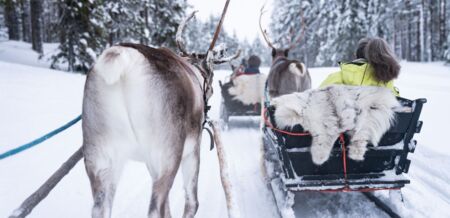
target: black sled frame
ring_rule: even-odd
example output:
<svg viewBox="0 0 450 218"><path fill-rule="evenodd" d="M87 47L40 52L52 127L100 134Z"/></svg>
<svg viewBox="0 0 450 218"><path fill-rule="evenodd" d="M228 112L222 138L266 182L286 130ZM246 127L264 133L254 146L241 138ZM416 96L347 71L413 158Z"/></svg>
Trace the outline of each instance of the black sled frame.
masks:
<svg viewBox="0 0 450 218"><path fill-rule="evenodd" d="M302 127L298 125L289 130L277 130L274 115L275 107L268 106L265 111L265 125L263 129L263 140L267 148L276 150L277 156L276 160L282 171L280 177L288 191L356 191L367 192L379 190L386 190L399 189L411 182L403 175L408 172L411 162L407 157L409 153L413 153L418 142L413 139L414 133L420 133L423 122L419 120L423 105L427 99L410 100L403 98L398 98L399 102L408 110L396 113L396 122L382 138L378 146L368 145L369 149L366 153L364 161L354 161L346 156L347 148L344 146L349 144L349 138L344 132L336 141L328 161L318 167L312 162L309 149L312 139L310 135L304 132Z"/></svg>

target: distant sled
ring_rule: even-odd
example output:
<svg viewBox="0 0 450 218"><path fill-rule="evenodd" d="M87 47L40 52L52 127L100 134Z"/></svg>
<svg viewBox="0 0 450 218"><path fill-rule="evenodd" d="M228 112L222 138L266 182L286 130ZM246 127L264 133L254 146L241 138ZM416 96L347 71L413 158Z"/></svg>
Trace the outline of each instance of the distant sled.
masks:
<svg viewBox="0 0 450 218"><path fill-rule="evenodd" d="M349 134L343 133L336 139L329 158L325 163L318 165L313 163L310 152L312 138L310 134L304 131L300 124L288 129L277 128L274 115L276 108L266 101L264 113L263 139L264 159L263 163L266 170L266 176L268 187L272 189L274 198L280 211L280 217L293 215L293 211L287 212L294 203L293 192L309 191L330 192L343 192L356 191L365 193L367 197L391 217L398 217L395 211L388 207L382 202L369 193L379 190L391 190L393 195L411 181L403 175L408 173L411 162L407 157L409 153L413 153L418 142L413 139L414 134L420 133L423 123L419 119L425 99L410 100L398 97L399 102L404 110L396 112L395 122L382 137L377 147L369 144L363 161L355 161L348 157L348 146L350 142Z"/></svg>
<svg viewBox="0 0 450 218"><path fill-rule="evenodd" d="M253 75L241 75L233 79L227 78L222 84L222 81L219 81L220 88L221 88L222 100L220 108L220 117L223 123L227 125L231 116L261 116L261 103L263 99L264 85L266 78L266 74L255 74Z"/></svg>

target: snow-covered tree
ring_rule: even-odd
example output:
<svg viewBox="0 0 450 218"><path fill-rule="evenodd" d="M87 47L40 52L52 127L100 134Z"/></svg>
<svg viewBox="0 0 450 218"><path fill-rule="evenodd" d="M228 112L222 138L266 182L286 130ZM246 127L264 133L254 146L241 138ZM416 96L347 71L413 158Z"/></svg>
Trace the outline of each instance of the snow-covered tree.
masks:
<svg viewBox="0 0 450 218"><path fill-rule="evenodd" d="M98 4L96 1L86 0L60 0L59 5L60 24L59 29L60 44L58 48L58 53L52 57L52 68L63 68L67 67L67 71L77 71L86 72L94 61L96 57L103 49L106 43L104 30L101 25L101 20L103 16L102 10L98 10Z"/></svg>
<svg viewBox="0 0 450 218"><path fill-rule="evenodd" d="M185 0L168 0L164 1L158 0L151 0L148 9L149 16L152 18L149 23L150 35L151 40L151 44L158 46L164 46L172 48L175 48L175 36L177 31L178 25L185 15L185 11L188 6Z"/></svg>
<svg viewBox="0 0 450 218"><path fill-rule="evenodd" d="M104 16L99 23L105 29L108 39L109 46L121 42L141 42L145 44L148 44L149 35L147 27L148 23L146 22L148 17L146 13L149 6L148 0L143 1L137 0L105 0L103 4L99 6L101 9Z"/></svg>
<svg viewBox="0 0 450 218"><path fill-rule="evenodd" d="M380 37L387 40L400 58L414 61L439 60L443 58L443 50L450 26L446 18L450 10L445 0L409 0L405 1L371 0L366 1L348 0L324 1L303 0L299 1L280 0L274 2L271 29L272 37L278 45L286 44L290 29L300 30L302 11L304 16L307 29L303 40L299 47L291 51L292 56L305 62L309 65L321 66L326 65L336 65L338 61L345 61L351 59L357 42L361 37Z"/></svg>
<svg viewBox="0 0 450 218"><path fill-rule="evenodd" d="M450 64L450 33L447 37L446 49L444 53L444 60L446 60L446 62Z"/></svg>
<svg viewBox="0 0 450 218"><path fill-rule="evenodd" d="M249 49L248 50L248 55L247 59L250 55L257 55L261 60L261 65L264 66L270 66L272 61L271 53L271 49L267 47L265 43L263 43L259 37L256 37L251 44Z"/></svg>

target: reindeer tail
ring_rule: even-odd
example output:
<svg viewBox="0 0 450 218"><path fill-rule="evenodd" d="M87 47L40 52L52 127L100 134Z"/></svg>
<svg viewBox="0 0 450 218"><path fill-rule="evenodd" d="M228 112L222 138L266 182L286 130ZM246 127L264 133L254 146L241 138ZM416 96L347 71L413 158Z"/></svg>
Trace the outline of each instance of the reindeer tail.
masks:
<svg viewBox="0 0 450 218"><path fill-rule="evenodd" d="M107 84L111 85L119 81L122 76L124 75L127 70L131 68L130 63L132 63L132 57L131 59L130 49L118 46L114 46L109 48L102 53L99 57L95 64L93 69L96 74L100 75L104 80Z"/></svg>

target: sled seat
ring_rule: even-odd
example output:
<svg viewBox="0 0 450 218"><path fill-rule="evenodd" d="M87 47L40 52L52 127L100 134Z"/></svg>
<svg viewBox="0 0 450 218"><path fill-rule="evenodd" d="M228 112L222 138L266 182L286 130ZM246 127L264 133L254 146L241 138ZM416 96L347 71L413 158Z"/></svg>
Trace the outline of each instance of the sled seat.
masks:
<svg viewBox="0 0 450 218"><path fill-rule="evenodd" d="M260 104L259 104L246 105L241 102L242 101L234 100L232 95L230 95L228 90L233 86L233 85L232 81L223 84L220 80L219 83L221 90L222 97L229 116L256 116L261 114L261 108Z"/></svg>
<svg viewBox="0 0 450 218"><path fill-rule="evenodd" d="M283 179L286 187L294 191L326 189L340 189L344 187L347 189L362 190L366 188L401 188L410 181L402 175L409 170L410 162L407 158L408 153L413 153L417 143L413 138L414 134L420 132L423 122L418 120L424 103L426 103L426 99L409 100L404 98L397 98L402 106L401 111L396 112L395 123L383 136L378 146L368 145L369 149L366 153L364 161L355 161L344 155L350 142L350 137L343 132L343 140L337 139L335 143L329 159L323 164L319 166L314 164L311 159L310 148L312 139L310 135L305 135L299 136L294 133L303 133L304 131L301 125L297 125L290 129L285 129L282 131L276 131L276 123L274 117L275 108L269 106L266 111L273 128L266 126L263 128L264 134L264 142L273 148L277 150L278 157L283 171Z"/></svg>

